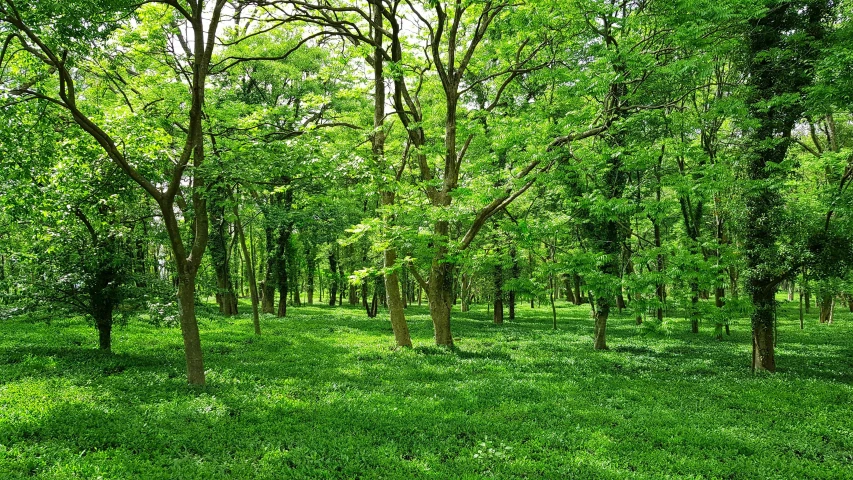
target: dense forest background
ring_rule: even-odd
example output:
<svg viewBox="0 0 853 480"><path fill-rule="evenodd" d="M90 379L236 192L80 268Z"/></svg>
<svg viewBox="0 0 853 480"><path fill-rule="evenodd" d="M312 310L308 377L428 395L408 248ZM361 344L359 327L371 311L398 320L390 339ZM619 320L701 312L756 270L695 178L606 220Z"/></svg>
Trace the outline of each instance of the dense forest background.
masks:
<svg viewBox="0 0 853 480"><path fill-rule="evenodd" d="M550 309L555 329L559 324L555 301L589 305L592 348L606 350L610 312L628 312L637 324L671 322L725 342L732 318L751 318L753 370L775 372L777 291L799 302L799 321L833 322L834 308L853 308L853 213L849 188L853 175L853 35L850 4L829 0L522 0L186 0L130 1L0 0L0 314L52 317L68 312L85 315L97 328L100 348L109 350L114 322L139 321L180 326L189 384L206 383L196 307L213 297L222 315L238 315L238 298L250 297L255 335L262 335L265 320L306 304L360 305L367 317L389 317L396 346L412 347L406 306L428 304L436 345L453 347L452 313L486 303L496 324L516 318L519 303Z"/></svg>

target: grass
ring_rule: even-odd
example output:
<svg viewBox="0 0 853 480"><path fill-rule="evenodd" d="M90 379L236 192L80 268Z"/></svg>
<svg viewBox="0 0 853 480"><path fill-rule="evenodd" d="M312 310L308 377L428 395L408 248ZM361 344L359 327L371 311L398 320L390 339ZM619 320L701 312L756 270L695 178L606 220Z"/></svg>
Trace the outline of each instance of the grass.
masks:
<svg viewBox="0 0 853 480"><path fill-rule="evenodd" d="M409 308L408 315L416 349L394 351L388 321L367 318L358 310L317 307L291 308L286 319L263 318L264 336L253 337L249 317L200 319L209 386L198 390L185 385L180 332L136 322L114 330L114 355L95 351L96 333L77 319L56 319L49 324L13 320L0 323L0 478L208 479L319 478L742 478L853 478L853 315L838 311L834 325L818 325L813 313L801 332L791 303L780 310L777 375L754 375L749 371L750 339L747 321L734 322L731 336L718 343L711 338L712 326L703 325L701 335L691 335L686 321L674 320L654 328L634 326L630 317L614 317L609 324L609 352L592 352L591 325L587 307L559 306L560 330L551 331L549 309L520 307L517 320L496 328L482 309L454 316L456 351L431 347L432 331L426 308Z"/></svg>

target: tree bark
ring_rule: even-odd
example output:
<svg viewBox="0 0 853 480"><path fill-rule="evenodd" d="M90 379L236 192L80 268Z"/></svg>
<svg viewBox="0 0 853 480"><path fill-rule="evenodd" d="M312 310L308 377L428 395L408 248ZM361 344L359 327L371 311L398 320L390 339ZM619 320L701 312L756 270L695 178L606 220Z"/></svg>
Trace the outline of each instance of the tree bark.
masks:
<svg viewBox="0 0 853 480"><path fill-rule="evenodd" d="M277 286L279 295L279 299L277 313L277 317L285 317L287 312L287 307L289 287L287 248L290 238L290 230L287 228L281 228L277 239L276 250L276 258Z"/></svg>
<svg viewBox="0 0 853 480"><path fill-rule="evenodd" d="M306 247L305 253L306 257L306 279L307 301L308 305L313 305L314 300L316 265L315 251L313 244L309 243Z"/></svg>
<svg viewBox="0 0 853 480"><path fill-rule="evenodd" d="M216 274L217 284L216 300L222 314L226 316L232 316L238 314L237 299L231 274L229 249L226 240L227 223L224 213L224 199L220 193L210 209L210 250L211 260ZM224 187L218 186L214 186L218 193Z"/></svg>
<svg viewBox="0 0 853 480"><path fill-rule="evenodd" d="M399 280L397 272L393 269L396 264L396 251L391 248L387 248L384 254L384 262L386 271L385 278L385 287L389 309L390 319L395 338L396 345L400 347L412 347L408 325L405 318L404 307L399 286Z"/></svg>
<svg viewBox="0 0 853 480"><path fill-rule="evenodd" d="M328 257L330 275L329 286L329 306L335 306L336 301L337 297L338 286L337 273L337 259L333 250Z"/></svg>
<svg viewBox="0 0 853 480"><path fill-rule="evenodd" d="M196 271L190 270L179 274L178 298L181 314L180 322L184 347L188 381L191 385L205 385L205 376L199 330L195 314L195 287Z"/></svg>
<svg viewBox="0 0 853 480"><path fill-rule="evenodd" d="M498 325L503 324L504 320L503 295L503 269L501 265L495 265L493 276L494 286L493 323Z"/></svg>
<svg viewBox="0 0 853 480"><path fill-rule="evenodd" d="M274 313L275 297L275 281L277 264L276 260L274 234L274 228L270 225L266 225L265 232L267 259L265 271L265 277L263 282L261 282L262 296L262 313L269 314Z"/></svg>
<svg viewBox="0 0 853 480"><path fill-rule="evenodd" d="M605 297L600 297L596 299L596 307L593 312L594 322L594 350L608 350L608 347L606 343L606 324L608 319L610 308L610 300Z"/></svg>
<svg viewBox="0 0 853 480"><path fill-rule="evenodd" d="M450 314L452 306L452 264L446 261L446 246L438 246L431 265L428 286L429 307L434 329L436 345L453 347L454 343L451 333ZM449 225L447 221L439 220L436 224L436 235L440 238L447 238Z"/></svg>
<svg viewBox="0 0 853 480"><path fill-rule="evenodd" d="M255 274L255 268L254 263L249 251L241 221L237 204L234 202L233 211L235 218L235 227L246 266L246 270L249 281L250 292L252 305L252 310L254 333L261 336L261 328L259 320L259 296L258 287Z"/></svg>
<svg viewBox="0 0 853 480"><path fill-rule="evenodd" d="M820 302L819 306L820 310L819 315L819 319L820 323L826 323L831 324L833 320L833 315L835 299L833 293L823 293L820 298Z"/></svg>

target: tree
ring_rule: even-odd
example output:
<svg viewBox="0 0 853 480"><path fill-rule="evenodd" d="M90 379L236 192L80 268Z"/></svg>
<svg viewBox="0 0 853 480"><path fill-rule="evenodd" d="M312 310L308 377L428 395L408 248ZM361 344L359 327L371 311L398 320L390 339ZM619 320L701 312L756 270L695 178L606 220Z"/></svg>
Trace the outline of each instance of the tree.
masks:
<svg viewBox="0 0 853 480"><path fill-rule="evenodd" d="M795 2L765 1L765 11L751 20L747 43L745 47L749 92L746 100L751 120L748 133L750 142L746 168L750 186L745 195L747 228L744 240L745 255L747 266L747 287L754 309L752 316L753 345L752 368L756 371L775 372L774 330L775 293L779 283L798 268L789 265L786 271L779 268L791 262L779 262L780 256L777 240L779 235L782 200L779 190L780 176L790 168L784 163L791 140L792 130L804 111L803 96L805 89L813 83L815 55L818 50L816 43L823 39L831 4L825 1L812 0Z"/></svg>
<svg viewBox="0 0 853 480"><path fill-rule="evenodd" d="M219 35L228 2L224 0L183 2L175 0L136 2L119 0L107 2L83 1L73 3L49 0L24 9L14 0L3 0L0 4L0 22L6 45L15 44L14 56L25 55L28 68L15 78L3 78L3 84L16 83L7 93L26 99L38 99L49 102L65 110L79 127L94 139L114 163L158 204L167 233L178 276L178 295L188 383L203 386L205 378L199 330L195 315L195 287L197 275L208 240L209 227L203 170L206 154L204 127L204 107L208 77L248 60L244 57L227 56L213 63L214 49L223 42ZM103 110L105 97L113 105L122 105L128 117L144 128L142 132L113 124ZM99 102L93 101L95 87L106 94ZM230 42L235 44L252 35L247 34ZM237 3L235 13L242 12L242 2ZM126 21L132 15L135 22Z"/></svg>

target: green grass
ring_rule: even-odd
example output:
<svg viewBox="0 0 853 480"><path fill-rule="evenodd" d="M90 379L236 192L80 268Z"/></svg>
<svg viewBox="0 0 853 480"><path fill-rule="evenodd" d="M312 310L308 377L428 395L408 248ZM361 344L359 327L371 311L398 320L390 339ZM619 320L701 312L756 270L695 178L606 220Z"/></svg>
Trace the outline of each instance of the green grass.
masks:
<svg viewBox="0 0 853 480"><path fill-rule="evenodd" d="M550 330L550 311L544 307L533 310L521 306L517 321L497 327L490 324L483 308L466 315L456 313L453 326L458 348L454 352L431 346L432 330L425 307L408 309L415 349L394 351L388 321L367 318L358 310L315 307L291 308L287 319L263 318L264 336L253 337L248 316L227 320L214 316L200 320L209 386L196 390L185 385L181 339L177 329L158 328L137 322L115 330L113 356L95 351L96 333L77 319L55 319L50 325L13 320L0 325L0 478L159 478L163 479L270 478L742 478L853 478L853 315L838 311L835 325L818 325L813 313L801 333L792 305L781 309L777 375L753 375L749 370L750 340L747 321L734 322L731 336L714 342L709 324L693 336L682 319L655 328L635 327L629 317L613 317L609 326L609 352L593 352L588 307L559 307L560 330Z"/></svg>

